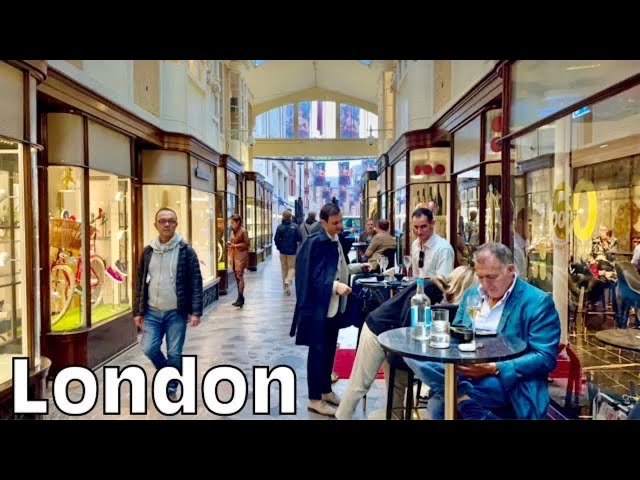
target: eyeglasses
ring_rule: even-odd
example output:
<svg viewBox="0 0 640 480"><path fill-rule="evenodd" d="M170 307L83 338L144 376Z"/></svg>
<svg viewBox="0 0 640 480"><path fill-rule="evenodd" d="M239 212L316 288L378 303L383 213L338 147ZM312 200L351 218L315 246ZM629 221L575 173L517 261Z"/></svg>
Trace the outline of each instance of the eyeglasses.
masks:
<svg viewBox="0 0 640 480"><path fill-rule="evenodd" d="M157 220L157 223L162 225L167 224L176 224L177 222L177 220L171 219L159 219L161 220Z"/></svg>
<svg viewBox="0 0 640 480"><path fill-rule="evenodd" d="M419 259L418 266L419 268L423 268L424 266L424 251L421 250L419 253Z"/></svg>

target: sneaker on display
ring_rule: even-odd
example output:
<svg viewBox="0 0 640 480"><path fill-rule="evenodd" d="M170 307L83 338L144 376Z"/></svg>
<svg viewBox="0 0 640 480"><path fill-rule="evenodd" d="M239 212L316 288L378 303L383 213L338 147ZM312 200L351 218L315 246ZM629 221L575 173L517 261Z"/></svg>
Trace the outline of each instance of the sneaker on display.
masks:
<svg viewBox="0 0 640 480"><path fill-rule="evenodd" d="M122 283L124 281L121 275L115 270L111 267L106 268L106 272L114 281L118 283Z"/></svg>

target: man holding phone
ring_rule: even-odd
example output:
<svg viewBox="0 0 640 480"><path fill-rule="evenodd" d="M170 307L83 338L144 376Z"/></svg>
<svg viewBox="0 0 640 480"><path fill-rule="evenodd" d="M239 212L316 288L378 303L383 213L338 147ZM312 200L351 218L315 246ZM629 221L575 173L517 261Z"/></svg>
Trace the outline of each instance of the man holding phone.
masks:
<svg viewBox="0 0 640 480"><path fill-rule="evenodd" d="M290 335L296 337L296 344L309 346L307 365L307 378L309 393L308 409L321 415L335 416L336 408L328 404L339 405L341 399L331 390L331 373L334 361L338 333L340 329L354 324L358 319L356 302L349 302L348 297L352 290L349 284L349 275L371 268L369 263L348 263L339 240L339 235L343 228L341 211L337 205L330 203L321 208L320 215L322 230L312 233L301 246L296 258L296 305Z"/></svg>

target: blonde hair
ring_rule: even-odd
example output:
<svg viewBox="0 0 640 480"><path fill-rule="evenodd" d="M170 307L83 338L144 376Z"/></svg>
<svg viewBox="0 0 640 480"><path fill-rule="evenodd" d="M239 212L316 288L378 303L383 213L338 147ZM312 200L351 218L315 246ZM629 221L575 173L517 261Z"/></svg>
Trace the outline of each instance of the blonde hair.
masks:
<svg viewBox="0 0 640 480"><path fill-rule="evenodd" d="M443 292L445 302L456 305L459 304L465 290L470 287L479 283L473 268L469 266L459 266L452 271L446 278L438 275L431 277L431 281Z"/></svg>

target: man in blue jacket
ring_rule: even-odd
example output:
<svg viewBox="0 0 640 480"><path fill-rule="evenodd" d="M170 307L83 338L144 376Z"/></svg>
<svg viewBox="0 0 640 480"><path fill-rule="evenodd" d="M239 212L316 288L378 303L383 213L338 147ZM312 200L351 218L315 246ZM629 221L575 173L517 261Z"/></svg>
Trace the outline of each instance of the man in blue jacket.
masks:
<svg viewBox="0 0 640 480"><path fill-rule="evenodd" d="M289 336L296 336L296 344L309 346L307 362L307 376L309 395L308 409L321 415L335 416L336 408L328 404L339 405L341 399L331 390L331 373L335 357L336 345L339 329L352 325L357 321L357 305L348 299L351 289L348 275L361 272L363 267L370 268L369 264L348 263L338 237L342 229L342 215L338 206L332 203L325 205L320 212L322 230L309 235L302 244L296 258L296 306Z"/></svg>
<svg viewBox="0 0 640 480"><path fill-rule="evenodd" d="M274 239L275 244L280 254L284 292L288 295L291 295L290 287L295 275L295 270L296 254L299 242L302 242L302 236L298 226L291 221L292 215L291 210L287 209L282 213L282 223L277 227Z"/></svg>
<svg viewBox="0 0 640 480"><path fill-rule="evenodd" d="M483 300L480 314L476 322L476 327L521 339L527 344L526 352L521 356L511 360L463 366L458 367L457 399L459 416L464 419L496 419L513 416L518 419L544 419L549 403L547 381L549 373L555 368L560 337L560 323L559 316L552 299L548 294L517 277L515 270L513 252L507 247L498 243L487 243L477 249L475 255L475 271L481 286L468 288L461 301L453 325L472 326L469 317L466 313L466 300L473 291L479 292ZM430 386L434 395L429 401L428 408L433 419L443 419L444 367L440 363L404 359L421 380Z"/></svg>

